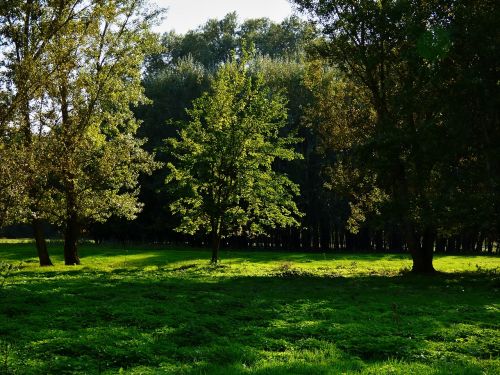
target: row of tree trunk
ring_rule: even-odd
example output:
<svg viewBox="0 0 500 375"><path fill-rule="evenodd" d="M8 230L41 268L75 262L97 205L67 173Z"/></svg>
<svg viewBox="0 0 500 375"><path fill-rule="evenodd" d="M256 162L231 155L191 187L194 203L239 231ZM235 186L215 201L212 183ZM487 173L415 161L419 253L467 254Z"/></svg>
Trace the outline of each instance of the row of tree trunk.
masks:
<svg viewBox="0 0 500 375"><path fill-rule="evenodd" d="M221 240L220 235L212 236L210 243L213 251L212 262L217 262L219 246L231 248L255 248L280 249L290 251L304 250L309 251L340 251L390 253L399 252L410 252L414 263L414 271L424 273L433 272L432 262L433 254L482 253L496 254L500 253L500 242L492 236L472 231L455 236L444 237L435 235L435 231L429 229L419 234L399 230L385 231L371 231L363 227L356 235L333 226L330 230L302 230L293 228L276 230L269 236L262 236L258 238L248 238L244 236L232 237ZM75 265L80 264L77 245L79 234L79 227L77 219L68 220L64 234L64 256L66 265ZM39 220L34 220L32 224L37 251L41 267L53 265L49 255L43 229L43 223ZM192 244L200 245L204 242L197 239Z"/></svg>
<svg viewBox="0 0 500 375"><path fill-rule="evenodd" d="M79 265L80 261L77 244L79 235L79 227L76 220L68 220L67 226L64 235L64 253L65 265ZM49 253L43 227L43 221L35 219L32 223L34 239L40 266L44 267L53 265Z"/></svg>
<svg viewBox="0 0 500 375"><path fill-rule="evenodd" d="M370 231L364 227L356 234L334 228L330 231L324 232L295 229L277 230L269 236L264 236L254 239L239 236L226 239L222 244L227 247L238 248L252 247L281 249L286 250L338 251L394 253L399 252L403 253L409 251L408 241L402 231ZM500 253L500 241L492 236L488 236L479 232L445 237L433 235L430 230L427 235L422 234L414 240L423 246L424 236L427 242L426 246L432 248L434 253L449 254Z"/></svg>

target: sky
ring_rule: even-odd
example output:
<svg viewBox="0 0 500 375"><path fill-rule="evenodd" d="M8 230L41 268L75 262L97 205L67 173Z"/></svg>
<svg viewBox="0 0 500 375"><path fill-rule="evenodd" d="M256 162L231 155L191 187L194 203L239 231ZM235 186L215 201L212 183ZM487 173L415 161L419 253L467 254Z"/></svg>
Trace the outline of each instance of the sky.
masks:
<svg viewBox="0 0 500 375"><path fill-rule="evenodd" d="M220 19L229 12L236 11L240 21L250 18L255 18L266 17L276 22L280 22L285 18L293 14L293 9L290 3L286 0L152 0L152 2L157 4L161 7L169 9L161 26L154 29L158 32L169 31L173 29L178 33L183 33L205 23L208 19L215 18Z"/></svg>

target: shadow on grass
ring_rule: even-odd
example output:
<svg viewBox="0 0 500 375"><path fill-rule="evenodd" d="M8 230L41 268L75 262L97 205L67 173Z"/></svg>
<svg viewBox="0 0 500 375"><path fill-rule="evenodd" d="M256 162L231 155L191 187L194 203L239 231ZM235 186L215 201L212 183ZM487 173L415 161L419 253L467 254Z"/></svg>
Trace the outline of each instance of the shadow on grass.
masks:
<svg viewBox="0 0 500 375"><path fill-rule="evenodd" d="M383 373L383 366L415 366L417 373L427 373L433 368L444 373L480 373L485 370L478 361L499 357L498 312L498 279L486 274L444 274L429 278L409 275L396 277L370 276L341 278L286 274L257 277L211 277L209 268L201 267L199 274L192 274L193 269L139 271L123 269L110 273L88 272L81 268L73 273L47 272L37 275L18 272L13 282L0 291L0 340L11 345L5 373L48 374L117 372L121 368L132 373L146 373L156 370L166 373L245 373L268 374L303 373L315 374L365 370Z"/></svg>

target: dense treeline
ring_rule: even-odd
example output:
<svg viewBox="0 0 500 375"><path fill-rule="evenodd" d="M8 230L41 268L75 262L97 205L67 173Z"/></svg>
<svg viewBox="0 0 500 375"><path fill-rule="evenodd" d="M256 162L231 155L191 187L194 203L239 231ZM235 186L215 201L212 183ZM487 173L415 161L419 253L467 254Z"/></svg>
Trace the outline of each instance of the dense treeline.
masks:
<svg viewBox="0 0 500 375"><path fill-rule="evenodd" d="M279 131L280 136L300 138L294 149L301 157L273 161L272 167L298 185L301 194L294 199L300 212L299 225L277 228L272 225L257 234L244 225L232 229L221 240L223 247L263 247L328 251L410 251L416 272L432 272L432 253L498 252L499 237L500 127L498 119L497 34L495 24L499 9L494 1L461 2L436 0L424 4L400 1L295 1L296 5L313 21L292 17L278 24L264 18L239 22L234 12L219 20L213 20L183 35L168 33L161 37L161 53L151 40L142 75L143 94L152 101L133 108L135 116L143 124L137 129L135 145L146 151L132 170L115 178L113 192L104 197L119 197L124 188L129 191L124 209L109 204L101 216L92 213L76 220L87 236L96 240L116 239L123 241L188 242L195 245L208 244L210 230L186 235L176 231L183 215L173 214L169 207L186 193L165 183L173 171L166 166L177 161L166 139L178 139L178 131L190 122L195 100L214 87L215 77L233 56L241 56L246 48L255 49L255 53L245 66L249 81L262 79L270 96L284 96L286 100L286 123ZM72 179L61 173L66 199L51 193L38 200L29 197L32 223L51 222L67 232L71 217L54 220L52 211L63 201L67 207ZM10 193L0 195L0 208L9 206L8 200L21 194L10 181L17 180L13 173L2 172L2 182ZM38 195L51 172L35 166L45 164L35 158L31 167L41 174L27 196ZM29 215L10 212L4 223L26 222ZM15 157L3 157L0 168L10 172L9 163L16 165ZM101 193L82 206L101 209L95 202L103 198ZM29 149L33 139L17 141L18 148ZM47 137L37 136L37 147L55 147L44 143ZM141 104L132 95L119 105ZM7 125L3 142L7 144L13 140ZM115 168L106 157L105 170L110 172ZM163 165L155 164L148 158L152 154ZM98 121L110 121L106 111ZM49 183L50 193L57 184ZM101 191L89 182L94 191ZM22 118L22 106L17 111Z"/></svg>
<svg viewBox="0 0 500 375"><path fill-rule="evenodd" d="M145 85L147 94L155 104L139 109L138 116L145 120L140 132L149 139L147 145L152 150L162 146L162 140L175 134L175 127L163 125L169 120L184 121L191 101L207 88L207 80L216 64L224 62L233 48L239 48L243 39L249 37L241 31L250 29L248 25L265 25L250 35L260 55L252 68L264 74L268 84L276 90L284 89L288 100L288 132L296 131L303 140L299 149L305 159L278 166L300 185L299 207L305 213L300 228L277 229L268 236L253 238L234 237L226 240L227 246L260 246L265 247L370 251L405 251L407 246L401 218L395 215L395 205L384 200L383 191L365 176L340 176L339 163L346 163L353 142L360 142L369 133L370 121L376 121L369 95L357 82L351 82L339 66L332 67L323 60L328 47L311 24L295 18L271 27L281 31L271 33L268 20L250 20L238 26L232 13L220 21L212 21L185 36L169 34L163 38L167 53L152 59ZM413 87L413 105L425 112L424 105L435 106L439 100L440 109L450 111L448 130L442 117L429 134L419 134L415 142L423 142L431 160L442 169L427 172L440 174L434 177L440 185L433 204L438 204L431 214L446 216L435 219L433 246L437 252L469 252L494 251L498 233L496 193L497 176L487 172L487 161L482 161L483 175L479 177L478 165L468 165L476 156L463 154L475 142L493 157L495 144L485 145L481 134L471 132L472 120L457 115L457 111L464 112L464 99L457 101L455 95L462 95L452 88L444 88L444 82L433 77L434 99L423 88L419 98ZM176 222L165 208L172 199L166 192L161 196L148 189L153 194L143 194L143 202L152 201L131 225L138 229L123 231L123 238L134 240L153 238L163 241L183 241L206 242L205 238L182 237L171 231ZM399 127L393 133L376 135L387 137L378 147L386 153L387 163L395 156L389 152L410 152L404 148L412 134L398 134ZM451 50L453 44L448 41L445 61L435 69L451 69L449 64L461 62L457 54L464 50ZM491 95L483 94L485 110L494 110L490 101L496 101L494 86ZM489 126L490 135L498 134L498 124L492 112L492 121L477 126ZM165 171L156 173L156 189L164 189ZM286 42L277 40L277 36L294 41L296 49L280 49ZM147 211L149 206L155 208L154 223ZM371 156L360 154L364 158L360 162L367 166ZM469 35L462 35L460 43L468 42ZM425 65L425 57L419 57L418 66ZM269 46L274 44L276 51L269 54ZM430 39L428 49L437 48ZM484 82L492 78L477 76ZM199 49L199 44L207 46L205 51ZM217 53L208 53L210 48L217 49ZM398 93L394 100L407 95ZM400 184L387 175L387 180ZM375 150L359 150L366 154ZM434 103L417 102L425 99ZM213 56L221 56L217 63ZM381 164L383 170L389 164Z"/></svg>

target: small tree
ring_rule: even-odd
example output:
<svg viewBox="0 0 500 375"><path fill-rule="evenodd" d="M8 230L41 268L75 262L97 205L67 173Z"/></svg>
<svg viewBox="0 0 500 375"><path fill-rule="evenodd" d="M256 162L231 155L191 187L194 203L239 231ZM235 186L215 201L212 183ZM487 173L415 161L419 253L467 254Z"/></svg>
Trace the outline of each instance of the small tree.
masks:
<svg viewBox="0 0 500 375"><path fill-rule="evenodd" d="M204 230L212 236L212 262L217 263L221 238L228 233L266 234L266 230L278 226L291 226L298 225L296 218L301 215L293 199L299 193L298 188L287 176L274 170L273 165L276 159L291 160L301 157L291 147L298 139L290 136L281 137L279 133L287 118L286 102L282 95L274 94L266 87L260 74L252 75L248 69L249 55L245 51L240 59L233 56L231 60L219 68L211 84L211 89L195 101L192 109L187 111L192 120L181 128L178 139L171 138L167 140L176 161L168 164L170 172L166 182L172 184L180 197L170 205L172 211L182 216L178 231L189 234Z"/></svg>

